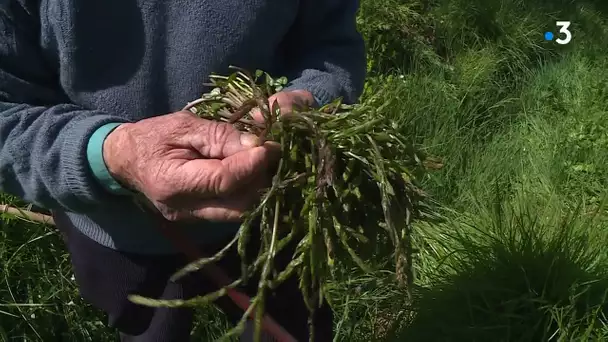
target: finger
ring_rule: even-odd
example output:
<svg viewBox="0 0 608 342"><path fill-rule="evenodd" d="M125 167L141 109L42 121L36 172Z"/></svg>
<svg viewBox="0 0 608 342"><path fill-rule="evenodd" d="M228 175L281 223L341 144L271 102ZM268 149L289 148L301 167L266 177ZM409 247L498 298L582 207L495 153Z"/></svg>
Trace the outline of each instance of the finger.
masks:
<svg viewBox="0 0 608 342"><path fill-rule="evenodd" d="M265 120L262 113L260 109L256 107L251 111L251 115L254 120L263 123Z"/></svg>
<svg viewBox="0 0 608 342"><path fill-rule="evenodd" d="M201 202L200 206L189 211L190 219L203 219L213 221L238 222L242 220L245 213L254 209L255 205L259 202L263 194L262 190L271 186L271 179L266 172L258 175L248 183L242 184L237 191L224 198L213 198Z"/></svg>
<svg viewBox="0 0 608 342"><path fill-rule="evenodd" d="M263 115L259 108L256 108L252 110L251 115L254 120L260 122L265 122L265 120ZM284 105L286 106L280 106L279 109L279 114L282 115L288 114L293 112L294 106L290 106Z"/></svg>
<svg viewBox="0 0 608 342"><path fill-rule="evenodd" d="M174 179L173 186L178 187L178 190L183 193L196 193L206 197L222 197L235 191L243 184L248 183L260 175L268 172L269 166L275 163L280 155L280 150L276 144L264 144L264 145L240 152L221 160L211 159L197 159L185 162L171 178Z"/></svg>
<svg viewBox="0 0 608 342"><path fill-rule="evenodd" d="M291 106L286 102L289 102L283 99L284 98L274 95L268 98L268 104L269 102L271 112L275 111L278 106L280 115L282 115L291 112ZM252 109L251 114L252 118L256 121L261 122L265 121L264 117L259 107L255 107L257 108Z"/></svg>
<svg viewBox="0 0 608 342"><path fill-rule="evenodd" d="M223 122L202 119L196 121L196 123L189 133L184 137L189 143L203 158L214 159L223 159L227 157L260 145L260 139L255 135L239 131L235 127L230 124Z"/></svg>
<svg viewBox="0 0 608 342"><path fill-rule="evenodd" d="M220 179L218 183L223 183L226 185L218 187L218 195L229 194L240 189L243 184L249 184L254 188L258 188L265 185L259 183L260 179L267 178L270 169L274 169L273 165L276 165L280 156L280 146L275 143L267 143L262 146L250 151L240 153L225 159L221 162L225 165L227 172L217 174Z"/></svg>
<svg viewBox="0 0 608 342"><path fill-rule="evenodd" d="M236 193L244 193L250 191L257 191L270 186L278 163L273 160L277 157L273 156L271 161L257 169L251 176L245 177L235 181L231 189L218 191L210 191L213 187L211 180L206 184L196 181L188 183L180 180L190 176L186 173L182 172L172 172L171 184L167 185L163 191L170 194L162 196L154 196L169 208L190 208L195 204L207 199L218 197L228 197ZM217 160L209 160L202 162L204 168L208 169L216 167L222 163ZM276 143L266 142L272 148L279 148ZM209 175L196 175L196 178L209 178ZM179 196L174 195L177 190L179 192ZM196 184L194 187L190 184ZM209 187L205 188L209 183ZM199 167L199 164L194 167Z"/></svg>

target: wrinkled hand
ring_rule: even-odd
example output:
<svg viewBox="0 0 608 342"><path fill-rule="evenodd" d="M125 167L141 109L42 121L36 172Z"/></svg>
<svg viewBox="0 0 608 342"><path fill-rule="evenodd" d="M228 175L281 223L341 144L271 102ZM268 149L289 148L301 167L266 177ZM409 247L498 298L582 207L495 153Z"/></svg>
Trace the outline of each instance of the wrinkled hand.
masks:
<svg viewBox="0 0 608 342"><path fill-rule="evenodd" d="M278 92L267 99L271 109L276 101L280 109L282 115L293 112L294 109L301 108L310 107L315 104L314 96L309 91L301 90L296 90L292 91L288 91ZM256 108L252 113L252 116L256 121L263 122L264 120L263 116L259 109Z"/></svg>
<svg viewBox="0 0 608 342"><path fill-rule="evenodd" d="M188 112L183 111L121 125L108 135L103 145L103 156L111 175L124 185L145 195L166 219L173 221L199 219L215 221L238 221L242 215L260 197L259 190L269 183L269 170L275 163L278 155L276 146L269 143L259 146L259 139L253 135L242 133L229 124L201 119Z"/></svg>

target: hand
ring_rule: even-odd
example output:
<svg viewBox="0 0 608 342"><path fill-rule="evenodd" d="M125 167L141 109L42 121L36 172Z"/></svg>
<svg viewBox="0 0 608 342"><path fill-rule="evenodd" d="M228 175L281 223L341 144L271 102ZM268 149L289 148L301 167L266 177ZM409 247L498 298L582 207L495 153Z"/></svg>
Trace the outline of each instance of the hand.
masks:
<svg viewBox="0 0 608 342"><path fill-rule="evenodd" d="M275 101L279 106L281 115L293 112L294 109L309 107L313 106L315 102L314 96L309 91L301 90L290 91L278 92L271 96L268 100L271 110ZM264 120L263 116L258 107L256 109L252 111L252 116L256 121L263 122Z"/></svg>
<svg viewBox="0 0 608 342"><path fill-rule="evenodd" d="M259 139L253 135L242 133L229 124L201 119L190 113L183 111L121 125L108 135L103 145L103 156L110 173L117 181L145 195L166 219L173 221L181 220L202 219L214 221L238 221L242 215L259 197L259 190L269 183L269 170L278 156L276 146L268 143L259 147Z"/></svg>

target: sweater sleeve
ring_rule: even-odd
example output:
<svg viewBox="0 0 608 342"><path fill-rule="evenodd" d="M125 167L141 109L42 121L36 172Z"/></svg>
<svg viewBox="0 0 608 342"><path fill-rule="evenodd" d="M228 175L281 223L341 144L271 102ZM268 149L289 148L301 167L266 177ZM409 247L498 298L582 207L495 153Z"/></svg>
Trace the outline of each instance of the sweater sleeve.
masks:
<svg viewBox="0 0 608 342"><path fill-rule="evenodd" d="M24 200L49 209L63 209L78 212L84 212L92 209L113 196L96 181L87 159L87 146L89 139L97 129L111 122L125 122L124 119L96 110L82 108L70 103L60 87L57 74L44 57L39 40L39 21L33 11L18 0L8 0L0 4L0 191L14 195Z"/></svg>
<svg viewBox="0 0 608 342"><path fill-rule="evenodd" d="M341 97L345 103L355 103L362 92L366 74L366 53L363 39L357 29L356 16L359 5L359 0L308 0L301 2L301 7L295 24L286 38L284 43L287 63L287 77L291 80L285 90L301 89L310 91L321 106L331 102L337 98Z"/></svg>

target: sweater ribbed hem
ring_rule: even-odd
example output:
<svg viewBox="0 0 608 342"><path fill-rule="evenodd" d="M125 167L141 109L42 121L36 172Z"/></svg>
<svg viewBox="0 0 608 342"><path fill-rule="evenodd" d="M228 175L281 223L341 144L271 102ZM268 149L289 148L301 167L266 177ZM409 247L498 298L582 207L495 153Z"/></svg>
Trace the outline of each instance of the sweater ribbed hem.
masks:
<svg viewBox="0 0 608 342"><path fill-rule="evenodd" d="M106 124L116 122L129 122L123 118L106 115L99 113L80 120L75 120L76 122L69 127L65 127L69 132L70 139L65 139L61 152L62 160L62 180L70 191L69 192L68 198L64 199L64 203L68 203L71 208L82 208L87 211L93 206L98 205L99 202L108 200L112 196L109 192L105 191L95 178L90 168L87 158L87 148L88 142L93 133L100 127Z"/></svg>

